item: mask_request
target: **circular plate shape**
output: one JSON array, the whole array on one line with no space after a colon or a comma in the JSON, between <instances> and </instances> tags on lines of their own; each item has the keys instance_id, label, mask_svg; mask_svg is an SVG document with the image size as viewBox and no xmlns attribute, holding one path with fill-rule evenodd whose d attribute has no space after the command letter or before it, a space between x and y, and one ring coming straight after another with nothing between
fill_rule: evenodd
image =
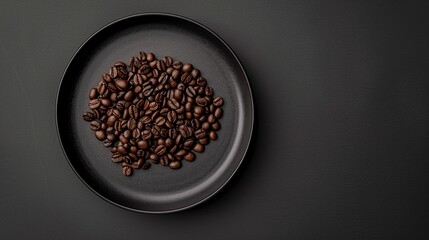
<instances>
[{"instance_id":1,"label":"circular plate shape","mask_svg":"<svg viewBox=\"0 0 429 240\"><path fill-rule=\"evenodd\" d=\"M208 199L221 189L232 177L242 162L250 142L253 127L254 115L252 95L247 77L237 57L224 41L213 32L199 23L183 17L164 13L149 13L130 16L109 24L92 35L77 51L68 65L58 90L56 110L57 131L64 152L73 170L90 189L105 200L116 205L133 211L151 213L162 213L178 211L194 206ZM182 169L176 170L155 164L148 170L136 170L131 177L122 176L120 164L112 163L110 150L96 139L87 122L83 120L82 114L88 110L88 93L91 88L97 86L102 74L108 71L113 64L118 61L128 62L131 57L137 55L139 51L153 52L158 59L168 56L186 63L191 63L198 68L214 90L216 95L224 98L224 117L220 120L222 128L218 132L218 139L206 146L206 152L198 153L195 162L183 161Z\"/></svg>"}]
</instances>

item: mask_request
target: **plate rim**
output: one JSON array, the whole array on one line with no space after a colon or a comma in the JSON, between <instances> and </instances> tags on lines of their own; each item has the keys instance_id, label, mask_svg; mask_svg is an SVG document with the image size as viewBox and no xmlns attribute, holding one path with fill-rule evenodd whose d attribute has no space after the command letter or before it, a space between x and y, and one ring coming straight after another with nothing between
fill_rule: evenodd
<instances>
[{"instance_id":1,"label":"plate rim","mask_svg":"<svg viewBox=\"0 0 429 240\"><path fill-rule=\"evenodd\" d=\"M116 206L133 212L155 214L163 214L177 212L192 208L210 199L224 188L236 174L236 173L242 164L247 155L253 137L254 129L254 120L255 116L254 100L251 86L246 72L241 62L236 54L228 44L217 34L209 28L202 24L192 19L176 14L164 12L145 12L125 16L117 19L106 24L101 27L84 40L84 42L77 48L68 62L63 73L60 81L58 85L57 90L54 113L57 137L59 141L62 151L70 167L84 185L99 197L105 201ZM208 32L223 44L232 55L240 68L248 87L250 101L249 118L250 128L249 137L245 145L244 153L234 170L218 188L203 198L193 203L183 207L167 210L157 210L155 211L138 209L122 205L106 197L91 187L82 177L77 171L71 162L66 152L64 145L62 141L58 121L59 118L58 113L58 103L62 84L71 64L84 46L99 33L112 25L125 20L144 16L163 16L180 19L196 25Z\"/></svg>"}]
</instances>

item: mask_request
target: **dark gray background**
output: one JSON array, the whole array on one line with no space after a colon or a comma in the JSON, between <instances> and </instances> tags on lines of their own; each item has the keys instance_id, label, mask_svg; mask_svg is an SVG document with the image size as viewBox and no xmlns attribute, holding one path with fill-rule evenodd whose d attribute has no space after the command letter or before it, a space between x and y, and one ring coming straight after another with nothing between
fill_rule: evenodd
<instances>
[{"instance_id":1,"label":"dark gray background","mask_svg":"<svg viewBox=\"0 0 429 240\"><path fill-rule=\"evenodd\" d=\"M360 1L220 1L205 2L195 1L74 1L65 4L54 1L2 1L0 5L0 70L1 74L0 161L0 239L130 239L135 237L147 239L391 239L419 237L428 239L429 203L429 16L424 1L393 1L364 3ZM57 88L66 65L80 44L100 27L118 18L135 13L157 11L176 13L198 21L215 31L233 48L246 68L253 88L256 110L254 144L242 169L230 185L212 200L194 209L167 215L148 215L126 211L103 201L83 185L69 166L61 150L56 134L54 110Z\"/></svg>"}]
</instances>

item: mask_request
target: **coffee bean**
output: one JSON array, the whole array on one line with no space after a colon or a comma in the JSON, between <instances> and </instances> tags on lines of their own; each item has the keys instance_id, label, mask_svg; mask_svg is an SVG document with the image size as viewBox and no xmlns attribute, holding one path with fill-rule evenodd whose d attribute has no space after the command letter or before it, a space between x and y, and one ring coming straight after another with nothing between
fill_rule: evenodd
<instances>
[{"instance_id":1,"label":"coffee bean","mask_svg":"<svg viewBox=\"0 0 429 240\"><path fill-rule=\"evenodd\" d=\"M138 148L144 150L148 150L149 148L149 142L145 140L141 140L137 142Z\"/></svg>"},{"instance_id":2,"label":"coffee bean","mask_svg":"<svg viewBox=\"0 0 429 240\"><path fill-rule=\"evenodd\" d=\"M210 131L209 136L210 140L216 140L217 139L217 135L215 131Z\"/></svg>"},{"instance_id":3,"label":"coffee bean","mask_svg":"<svg viewBox=\"0 0 429 240\"><path fill-rule=\"evenodd\" d=\"M175 110L179 108L180 106L180 104L176 99L172 98L168 100L168 105L171 109Z\"/></svg>"},{"instance_id":4,"label":"coffee bean","mask_svg":"<svg viewBox=\"0 0 429 240\"><path fill-rule=\"evenodd\" d=\"M221 97L215 97L217 98L213 99L213 105L217 107L219 107L223 105L223 98Z\"/></svg>"},{"instance_id":5,"label":"coffee bean","mask_svg":"<svg viewBox=\"0 0 429 240\"><path fill-rule=\"evenodd\" d=\"M207 82L205 78L201 77L199 77L196 81L197 85L204 87L207 85Z\"/></svg>"},{"instance_id":6,"label":"coffee bean","mask_svg":"<svg viewBox=\"0 0 429 240\"><path fill-rule=\"evenodd\" d=\"M95 114L91 112L85 112L83 115L83 119L86 121L93 121L95 118Z\"/></svg>"},{"instance_id":7,"label":"coffee bean","mask_svg":"<svg viewBox=\"0 0 429 240\"><path fill-rule=\"evenodd\" d=\"M149 169L151 165L151 164L147 162L143 164L142 169L145 170Z\"/></svg>"},{"instance_id":8,"label":"coffee bean","mask_svg":"<svg viewBox=\"0 0 429 240\"><path fill-rule=\"evenodd\" d=\"M217 108L214 113L214 116L218 119L219 119L223 116L223 112L222 108Z\"/></svg>"},{"instance_id":9,"label":"coffee bean","mask_svg":"<svg viewBox=\"0 0 429 240\"><path fill-rule=\"evenodd\" d=\"M127 176L131 176L133 171L133 170L134 169L129 166L124 166L122 170L123 175Z\"/></svg>"},{"instance_id":10,"label":"coffee bean","mask_svg":"<svg viewBox=\"0 0 429 240\"><path fill-rule=\"evenodd\" d=\"M197 129L199 130L195 131L195 136L198 140L199 139L206 137L206 133L207 134L205 130L203 129Z\"/></svg>"},{"instance_id":11,"label":"coffee bean","mask_svg":"<svg viewBox=\"0 0 429 240\"><path fill-rule=\"evenodd\" d=\"M92 88L89 93L89 99L92 100L97 98L98 96L98 94L97 89L93 88Z\"/></svg>"},{"instance_id":12,"label":"coffee bean","mask_svg":"<svg viewBox=\"0 0 429 240\"><path fill-rule=\"evenodd\" d=\"M129 114L131 118L138 119L139 115L139 112L136 106L135 105L131 105L128 109Z\"/></svg>"},{"instance_id":13,"label":"coffee bean","mask_svg":"<svg viewBox=\"0 0 429 240\"><path fill-rule=\"evenodd\" d=\"M114 115L111 115L107 120L107 125L109 126L113 126L115 123L117 119L118 118Z\"/></svg>"},{"instance_id":14,"label":"coffee bean","mask_svg":"<svg viewBox=\"0 0 429 240\"><path fill-rule=\"evenodd\" d=\"M126 90L128 87L128 82L124 79L118 79L116 80L115 81L115 85L118 89L122 90Z\"/></svg>"},{"instance_id":15,"label":"coffee bean","mask_svg":"<svg viewBox=\"0 0 429 240\"><path fill-rule=\"evenodd\" d=\"M107 135L106 135L105 131L101 130L97 130L95 133L96 138L101 141L105 140Z\"/></svg>"},{"instance_id":16,"label":"coffee bean","mask_svg":"<svg viewBox=\"0 0 429 240\"><path fill-rule=\"evenodd\" d=\"M182 70L184 72L188 72L192 71L193 67L191 64L187 63L183 65Z\"/></svg>"},{"instance_id":17,"label":"coffee bean","mask_svg":"<svg viewBox=\"0 0 429 240\"><path fill-rule=\"evenodd\" d=\"M212 127L212 129L216 131L220 130L221 126L219 122L218 121L214 123L213 123L211 127Z\"/></svg>"},{"instance_id":18,"label":"coffee bean","mask_svg":"<svg viewBox=\"0 0 429 240\"><path fill-rule=\"evenodd\" d=\"M195 160L195 154L193 152L189 151L184 157L185 160L191 162Z\"/></svg>"},{"instance_id":19,"label":"coffee bean","mask_svg":"<svg viewBox=\"0 0 429 240\"><path fill-rule=\"evenodd\" d=\"M101 103L100 100L96 99L94 99L90 101L89 104L88 104L91 109L95 109L99 107L100 107Z\"/></svg>"},{"instance_id":20,"label":"coffee bean","mask_svg":"<svg viewBox=\"0 0 429 240\"><path fill-rule=\"evenodd\" d=\"M185 92L187 96L192 98L196 96L196 92L194 88L190 86L186 88Z\"/></svg>"},{"instance_id":21,"label":"coffee bean","mask_svg":"<svg viewBox=\"0 0 429 240\"><path fill-rule=\"evenodd\" d=\"M166 120L165 118L160 116L161 117L159 117L155 120L155 124L159 126L161 126L165 124Z\"/></svg>"},{"instance_id":22,"label":"coffee bean","mask_svg":"<svg viewBox=\"0 0 429 240\"><path fill-rule=\"evenodd\" d=\"M111 162L118 163L122 161L122 155L119 153L114 153L112 156L111 160L113 161Z\"/></svg>"},{"instance_id":23,"label":"coffee bean","mask_svg":"<svg viewBox=\"0 0 429 240\"><path fill-rule=\"evenodd\" d=\"M200 153L204 151L205 149L204 145L203 145L199 143L198 143L194 146L193 150Z\"/></svg>"},{"instance_id":24,"label":"coffee bean","mask_svg":"<svg viewBox=\"0 0 429 240\"><path fill-rule=\"evenodd\" d=\"M169 167L172 169L177 169L181 168L181 162L179 161L172 161L174 162L170 162Z\"/></svg>"},{"instance_id":25,"label":"coffee bean","mask_svg":"<svg viewBox=\"0 0 429 240\"><path fill-rule=\"evenodd\" d=\"M91 121L90 126L91 130L96 131L100 129L101 127L101 123L99 121L95 120L93 121Z\"/></svg>"},{"instance_id":26,"label":"coffee bean","mask_svg":"<svg viewBox=\"0 0 429 240\"><path fill-rule=\"evenodd\" d=\"M201 125L202 129L205 129L203 130L208 131L211 127L210 123L206 122L205 122Z\"/></svg>"},{"instance_id":27,"label":"coffee bean","mask_svg":"<svg viewBox=\"0 0 429 240\"><path fill-rule=\"evenodd\" d=\"M183 64L181 63L183 62L178 61L174 61L172 64L173 68L176 69L182 69Z\"/></svg>"},{"instance_id":28,"label":"coffee bean","mask_svg":"<svg viewBox=\"0 0 429 240\"><path fill-rule=\"evenodd\" d=\"M194 68L191 72L191 74L192 78L197 79L200 75L200 71L199 70Z\"/></svg>"}]
</instances>

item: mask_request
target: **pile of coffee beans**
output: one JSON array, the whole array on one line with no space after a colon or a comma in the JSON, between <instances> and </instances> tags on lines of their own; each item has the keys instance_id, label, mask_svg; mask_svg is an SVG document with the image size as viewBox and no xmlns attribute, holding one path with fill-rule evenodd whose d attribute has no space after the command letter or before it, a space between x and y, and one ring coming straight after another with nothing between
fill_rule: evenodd
<instances>
[{"instance_id":1,"label":"pile of coffee beans","mask_svg":"<svg viewBox=\"0 0 429 240\"><path fill-rule=\"evenodd\" d=\"M158 60L153 53L140 51L139 55L131 58L128 65L123 62L117 62L110 68L109 72L102 75L102 79L96 88L90 89L88 106L91 110L83 114L83 119L90 123L90 128L94 131L95 137L111 150L112 154L111 161L122 164L122 173L126 176L131 176L134 170L139 169L147 170L153 164L159 164L175 169L181 168L183 159L190 162L194 161L196 157L195 152L202 153L209 142L217 139L217 132L221 127L219 120L223 114L223 98L214 96L214 90L208 86L206 78L202 77L200 71L191 64L178 61L168 57Z\"/></svg>"}]
</instances>

